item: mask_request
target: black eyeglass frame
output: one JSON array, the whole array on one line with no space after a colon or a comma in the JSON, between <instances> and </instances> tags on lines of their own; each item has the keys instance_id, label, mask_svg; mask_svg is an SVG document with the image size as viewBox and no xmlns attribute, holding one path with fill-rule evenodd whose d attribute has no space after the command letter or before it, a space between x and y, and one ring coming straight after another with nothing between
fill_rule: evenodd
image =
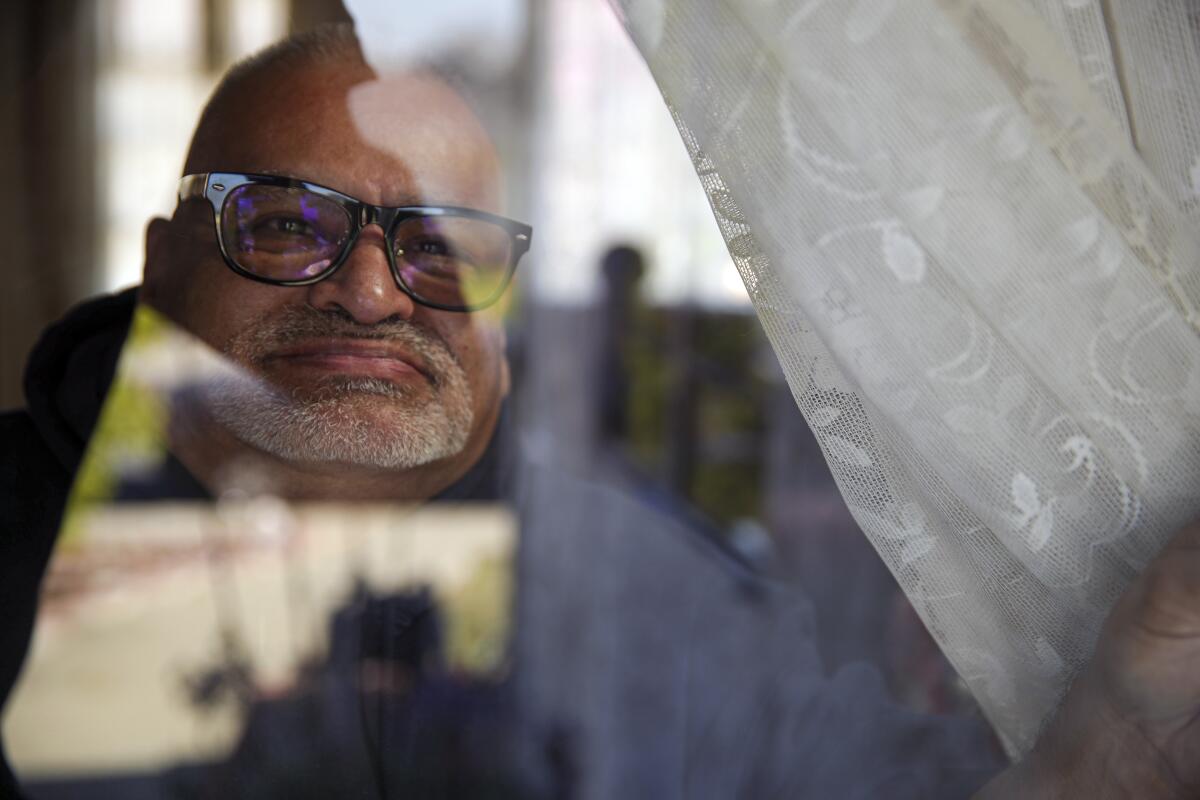
<instances>
[{"instance_id":1,"label":"black eyeglass frame","mask_svg":"<svg viewBox=\"0 0 1200 800\"><path fill-rule=\"evenodd\" d=\"M495 303L507 289L520 259L529 249L532 232L530 225L480 210L455 206L412 206L390 207L373 205L319 184L279 176L249 173L212 172L184 175L179 182L178 200L181 204L192 199L205 198L213 208L215 230L220 253L227 266L240 276L259 282L279 286L303 286L315 284L333 275L347 260L363 228L376 223L384 230L389 268L399 289L418 304L436 309L455 312L469 312L481 310ZM295 280L279 280L258 275L240 266L228 253L220 219L227 200L234 190L249 183L303 189L334 202L346 212L352 224L351 231L337 259L319 275ZM474 219L489 222L507 231L512 238L512 250L503 280L491 297L469 305L448 305L424 299L405 283L397 263L393 235L399 225L408 219L443 216Z\"/></svg>"}]
</instances>

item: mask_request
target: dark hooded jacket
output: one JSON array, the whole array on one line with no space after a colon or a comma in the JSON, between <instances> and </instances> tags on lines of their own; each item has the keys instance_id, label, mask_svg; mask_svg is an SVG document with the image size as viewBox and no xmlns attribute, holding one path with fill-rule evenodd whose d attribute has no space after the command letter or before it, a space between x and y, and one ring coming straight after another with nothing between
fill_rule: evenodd
<instances>
[{"instance_id":1,"label":"dark hooded jacket","mask_svg":"<svg viewBox=\"0 0 1200 800\"><path fill-rule=\"evenodd\" d=\"M81 304L45 332L32 352L25 375L26 409L0 413L0 615L0 709L5 706L28 650L37 604L39 586L55 543L67 495L115 371L115 367L130 324L137 297L136 288ZM16 795L15 785L4 752L0 746L0 798Z\"/></svg>"}]
</instances>

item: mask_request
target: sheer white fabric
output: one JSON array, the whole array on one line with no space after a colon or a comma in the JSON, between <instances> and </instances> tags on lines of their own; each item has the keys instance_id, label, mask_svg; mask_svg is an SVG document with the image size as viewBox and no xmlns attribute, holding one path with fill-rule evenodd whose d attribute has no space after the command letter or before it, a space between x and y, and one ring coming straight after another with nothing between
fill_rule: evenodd
<instances>
[{"instance_id":1,"label":"sheer white fabric","mask_svg":"<svg viewBox=\"0 0 1200 800\"><path fill-rule=\"evenodd\" d=\"M618 0L617 7L672 110L728 244L793 390L853 513L1015 756L1028 749L1092 646L1106 612L1129 581L1175 530L1200 510L1200 6L1188 0Z\"/></svg>"}]
</instances>

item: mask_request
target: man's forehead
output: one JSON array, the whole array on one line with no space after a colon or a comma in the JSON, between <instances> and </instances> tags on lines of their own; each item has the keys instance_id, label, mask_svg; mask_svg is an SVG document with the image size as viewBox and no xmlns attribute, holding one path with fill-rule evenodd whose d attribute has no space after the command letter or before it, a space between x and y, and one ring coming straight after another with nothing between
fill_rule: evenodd
<instances>
[{"instance_id":1,"label":"man's forehead","mask_svg":"<svg viewBox=\"0 0 1200 800\"><path fill-rule=\"evenodd\" d=\"M496 210L499 203L499 160L489 136L464 100L454 89L433 75L416 73L379 78L360 65L311 65L256 76L237 89L198 140L188 160L188 172L227 170L273 174L319 183L373 203L384 205L439 204L472 205Z\"/></svg>"},{"instance_id":2,"label":"man's forehead","mask_svg":"<svg viewBox=\"0 0 1200 800\"><path fill-rule=\"evenodd\" d=\"M341 176L334 174L323 175L320 170L265 160L245 168L240 167L233 171L282 177L326 187L358 199L380 205L391 206L436 205L428 191L420 191L406 169L398 166L388 169L382 168L374 175L355 181L355 187L350 186ZM362 192L363 186L369 188L370 192ZM382 197L383 202L374 202Z\"/></svg>"}]
</instances>

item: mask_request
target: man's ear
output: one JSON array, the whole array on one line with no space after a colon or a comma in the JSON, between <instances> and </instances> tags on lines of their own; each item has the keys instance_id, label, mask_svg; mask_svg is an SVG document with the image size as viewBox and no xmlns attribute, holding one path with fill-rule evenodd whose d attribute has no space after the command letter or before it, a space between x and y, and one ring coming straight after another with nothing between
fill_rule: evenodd
<instances>
[{"instance_id":1,"label":"man's ear","mask_svg":"<svg viewBox=\"0 0 1200 800\"><path fill-rule=\"evenodd\" d=\"M162 297L167 296L166 287L169 263L168 252L169 221L160 217L155 217L147 224L145 246L145 260L140 300L159 308Z\"/></svg>"}]
</instances>

